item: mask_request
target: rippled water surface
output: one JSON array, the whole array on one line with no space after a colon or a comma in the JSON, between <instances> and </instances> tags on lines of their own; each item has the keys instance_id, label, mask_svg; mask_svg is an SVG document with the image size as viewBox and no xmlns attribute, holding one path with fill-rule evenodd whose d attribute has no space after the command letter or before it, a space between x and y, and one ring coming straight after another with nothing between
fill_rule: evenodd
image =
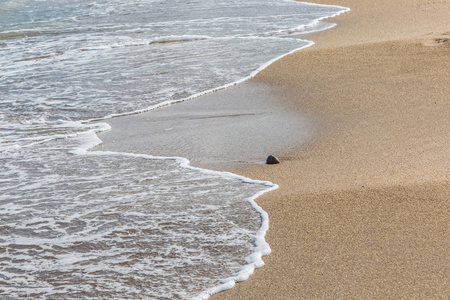
<instances>
[{"instance_id":1,"label":"rippled water surface","mask_svg":"<svg viewBox=\"0 0 450 300\"><path fill-rule=\"evenodd\" d=\"M200 291L198 286L207 286L214 277L218 282L231 270L237 271L242 262L229 258L229 256L244 258L251 253L254 234L259 226L260 218L243 199L261 190L259 186L179 167L176 160L162 160L119 154L90 153L85 155L70 155L66 150L57 148L58 144L67 141L54 141L28 149L22 149L5 155L0 164L2 183L6 187L0 197L1 207L0 247L1 289L5 295L35 297L45 295L80 297L125 298L145 296L152 298L169 299L185 298Z\"/></svg>"},{"instance_id":2,"label":"rippled water surface","mask_svg":"<svg viewBox=\"0 0 450 300\"><path fill-rule=\"evenodd\" d=\"M292 38L296 34L330 27L317 20L342 12L342 8L273 0L196 0L192 1L126 0L38 0L0 0L0 220L0 296L15 298L125 299L132 298L159 299L187 299L221 283L221 279L230 278L252 259L244 259L261 249L255 243L256 232L261 226L261 215L246 200L272 186L231 176L187 167L183 159L163 158L122 153L90 152L84 151L100 142L94 133L109 129L105 123L94 124L92 120L146 110L164 103L181 100L246 78L267 62L293 50L307 46L310 42Z\"/></svg>"}]
</instances>

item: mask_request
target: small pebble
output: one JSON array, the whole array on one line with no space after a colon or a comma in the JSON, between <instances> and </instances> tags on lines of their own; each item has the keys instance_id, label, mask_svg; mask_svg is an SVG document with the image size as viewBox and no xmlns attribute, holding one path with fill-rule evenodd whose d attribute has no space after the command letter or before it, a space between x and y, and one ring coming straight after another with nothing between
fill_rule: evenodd
<instances>
[{"instance_id":1,"label":"small pebble","mask_svg":"<svg viewBox=\"0 0 450 300\"><path fill-rule=\"evenodd\" d=\"M279 164L280 162L280 160L276 157L272 155L269 155L266 161L266 164Z\"/></svg>"}]
</instances>

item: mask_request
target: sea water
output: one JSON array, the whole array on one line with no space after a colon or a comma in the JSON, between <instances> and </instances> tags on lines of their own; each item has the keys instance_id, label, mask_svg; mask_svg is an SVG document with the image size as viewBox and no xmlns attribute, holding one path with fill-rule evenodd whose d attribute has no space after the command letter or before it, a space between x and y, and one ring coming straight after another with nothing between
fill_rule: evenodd
<instances>
[{"instance_id":1,"label":"sea water","mask_svg":"<svg viewBox=\"0 0 450 300\"><path fill-rule=\"evenodd\" d=\"M106 123L92 122L120 115L140 112L193 97L240 81L252 75L269 62L291 51L308 46L312 43L293 37L298 34L325 29L332 26L319 20L346 11L341 7L316 5L278 0L113 0L0 0L0 295L6 299L28 298L33 299L168 299L207 298L210 294L233 286L236 281L245 280L262 262L261 257L271 252L263 237L268 227L267 214L253 202L255 197L277 186L267 182L259 182L227 173L220 173L190 167L186 159L119 153L86 151L101 142L95 134L110 129Z\"/></svg>"}]
</instances>

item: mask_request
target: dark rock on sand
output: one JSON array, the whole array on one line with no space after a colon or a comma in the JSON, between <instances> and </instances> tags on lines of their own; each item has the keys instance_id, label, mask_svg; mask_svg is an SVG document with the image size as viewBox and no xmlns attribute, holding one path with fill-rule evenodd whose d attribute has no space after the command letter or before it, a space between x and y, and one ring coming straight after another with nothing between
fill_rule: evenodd
<instances>
[{"instance_id":1,"label":"dark rock on sand","mask_svg":"<svg viewBox=\"0 0 450 300\"><path fill-rule=\"evenodd\" d=\"M276 157L271 155L269 156L268 157L266 161L266 164L279 164L280 162L280 160Z\"/></svg>"}]
</instances>

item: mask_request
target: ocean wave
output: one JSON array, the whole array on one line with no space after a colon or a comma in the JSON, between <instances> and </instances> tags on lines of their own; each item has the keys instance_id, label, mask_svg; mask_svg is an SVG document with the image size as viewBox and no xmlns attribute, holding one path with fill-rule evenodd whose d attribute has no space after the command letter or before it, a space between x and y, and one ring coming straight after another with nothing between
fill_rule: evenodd
<instances>
[{"instance_id":1,"label":"ocean wave","mask_svg":"<svg viewBox=\"0 0 450 300\"><path fill-rule=\"evenodd\" d=\"M0 267L4 270L0 282L2 292L15 297L80 297L92 299L110 297L187 298L204 299L245 279L263 264L262 257L271 251L263 238L268 228L268 216L253 200L263 193L276 188L273 183L256 181L228 173L222 173L191 167L186 159L132 154L87 151L100 142L96 134L111 128L103 120L114 117L143 112L190 99L242 82L283 56L314 43L292 38L296 34L324 29L331 26L318 21L345 11L342 7L309 5L285 1L252 1L182 2L134 1L126 0L97 2L76 0L61 2L57 7L50 1L33 2L34 7L24 11L12 1L6 1L0 14L0 40L3 46L0 58L0 163L1 174L0 213L3 223L0 229Z\"/></svg>"}]
</instances>

